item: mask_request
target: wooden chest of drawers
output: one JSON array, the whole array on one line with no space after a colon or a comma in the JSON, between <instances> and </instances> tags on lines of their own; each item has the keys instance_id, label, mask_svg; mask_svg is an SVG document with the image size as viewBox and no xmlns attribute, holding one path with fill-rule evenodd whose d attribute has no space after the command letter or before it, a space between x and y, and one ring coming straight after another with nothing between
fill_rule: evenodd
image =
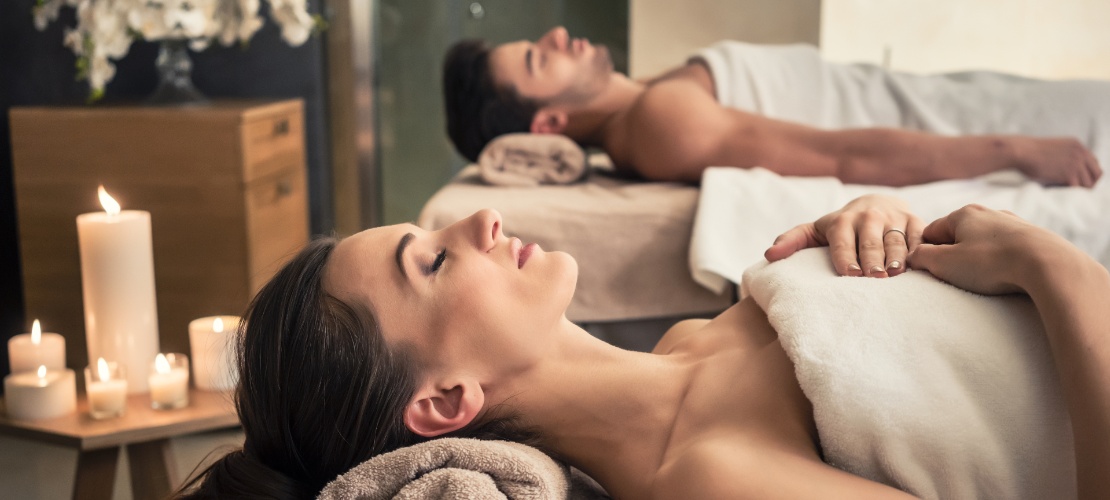
<instances>
[{"instance_id":1,"label":"wooden chest of drawers","mask_svg":"<svg viewBox=\"0 0 1110 500\"><path fill-rule=\"evenodd\" d=\"M219 314L241 314L254 292L309 239L302 101L292 100L276 102L228 102L199 107L12 108L11 122L15 188L27 318L41 318L44 328L66 336L68 365L81 368L87 359L75 217L79 214L102 210L95 192L101 183L125 208L151 212L159 328L162 352L189 352L187 325L194 318Z\"/></svg>"}]
</instances>

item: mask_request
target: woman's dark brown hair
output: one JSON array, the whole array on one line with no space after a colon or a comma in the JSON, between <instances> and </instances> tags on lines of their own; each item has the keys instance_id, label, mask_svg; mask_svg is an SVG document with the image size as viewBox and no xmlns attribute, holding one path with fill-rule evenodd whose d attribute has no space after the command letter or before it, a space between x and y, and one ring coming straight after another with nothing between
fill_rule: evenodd
<instances>
[{"instance_id":1,"label":"woman's dark brown hair","mask_svg":"<svg viewBox=\"0 0 1110 500\"><path fill-rule=\"evenodd\" d=\"M355 308L327 294L322 283L326 263L339 240L323 237L310 243L261 289L248 308L238 334L237 364L240 376L234 399L246 439L242 448L225 455L186 483L177 495L182 498L312 498L332 479L371 457L425 440L407 429L403 422L403 411L415 393L418 369L403 349L387 347L373 315L365 308ZM512 419L481 419L451 436L532 441L532 435L513 426Z\"/></svg>"}]
</instances>

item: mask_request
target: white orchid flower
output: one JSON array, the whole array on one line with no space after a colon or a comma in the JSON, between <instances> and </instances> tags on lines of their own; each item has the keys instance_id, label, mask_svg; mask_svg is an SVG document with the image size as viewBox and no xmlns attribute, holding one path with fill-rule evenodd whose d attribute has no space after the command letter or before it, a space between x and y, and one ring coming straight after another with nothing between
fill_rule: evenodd
<instances>
[{"instance_id":1,"label":"white orchid flower","mask_svg":"<svg viewBox=\"0 0 1110 500\"><path fill-rule=\"evenodd\" d=\"M267 0L271 7L271 15L276 23L282 27L282 36L290 45L298 46L304 43L312 33L315 21L307 11L306 0Z\"/></svg>"},{"instance_id":2,"label":"white orchid flower","mask_svg":"<svg viewBox=\"0 0 1110 500\"><path fill-rule=\"evenodd\" d=\"M214 39L225 45L248 41L265 23L259 13L262 0L43 0L32 10L35 29L44 30L49 23L56 20L62 7L74 7L77 12L77 26L64 32L63 44L81 59L91 87L98 94L114 76L116 69L112 61L124 57L128 52L135 33L149 41L180 39L188 42L191 50L204 50ZM308 40L317 22L307 10L307 0L266 0L270 7L270 17L279 25L283 39L291 45L298 46Z\"/></svg>"}]
</instances>

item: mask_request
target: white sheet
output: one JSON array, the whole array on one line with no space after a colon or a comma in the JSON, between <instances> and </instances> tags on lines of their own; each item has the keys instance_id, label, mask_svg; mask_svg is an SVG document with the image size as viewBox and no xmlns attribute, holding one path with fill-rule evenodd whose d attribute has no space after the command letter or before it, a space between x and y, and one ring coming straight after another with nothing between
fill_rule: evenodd
<instances>
[{"instance_id":1,"label":"white sheet","mask_svg":"<svg viewBox=\"0 0 1110 500\"><path fill-rule=\"evenodd\" d=\"M690 267L695 280L712 291L721 290L730 282L739 283L745 269L763 259L763 253L779 234L799 224L812 221L843 206L850 200L867 193L885 193L905 199L916 213L928 222L970 203L977 203L994 209L1008 209L1033 223L1049 229L1066 238L1105 266L1110 267L1110 183L1100 182L1094 190L1079 188L1046 188L1015 173L1006 172L971 180L944 181L917 186L898 188L844 184L834 178L783 177L764 169L710 168L704 173L691 242Z\"/></svg>"},{"instance_id":2,"label":"white sheet","mask_svg":"<svg viewBox=\"0 0 1110 500\"><path fill-rule=\"evenodd\" d=\"M826 249L808 249L778 263L756 265L744 275L745 290L762 306L794 364L799 383L812 404L826 462L861 476L901 488L926 499L1059 499L1076 497L1074 448L1070 425L1043 328L1031 301L1025 296L985 297L962 291L917 270L886 280L836 277Z\"/></svg>"},{"instance_id":3,"label":"white sheet","mask_svg":"<svg viewBox=\"0 0 1110 500\"><path fill-rule=\"evenodd\" d=\"M931 75L921 75L889 71L871 64L840 64L824 61L815 47L807 45L757 45L725 40L701 51L694 58L705 61L713 76L718 102L725 106L821 128L893 127L921 130L943 135L978 134L1007 134L1074 137L1087 145L1104 166L1110 167L1110 81L1045 81L986 71L976 71Z\"/></svg>"}]
</instances>

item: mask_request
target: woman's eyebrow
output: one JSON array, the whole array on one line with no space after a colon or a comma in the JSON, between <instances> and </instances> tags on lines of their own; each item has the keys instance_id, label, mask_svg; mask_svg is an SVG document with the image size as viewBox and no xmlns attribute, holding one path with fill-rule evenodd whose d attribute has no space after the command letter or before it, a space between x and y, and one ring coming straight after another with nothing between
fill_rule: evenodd
<instances>
[{"instance_id":1,"label":"woman's eyebrow","mask_svg":"<svg viewBox=\"0 0 1110 500\"><path fill-rule=\"evenodd\" d=\"M406 279L408 279L403 260L403 255L406 248L415 236L413 233L406 233L401 239L397 247L396 254L396 259L397 265L402 275Z\"/></svg>"},{"instance_id":2,"label":"woman's eyebrow","mask_svg":"<svg viewBox=\"0 0 1110 500\"><path fill-rule=\"evenodd\" d=\"M525 62L526 68L530 76L533 74L532 59L533 61L533 49L530 47L526 52L525 58Z\"/></svg>"}]
</instances>

